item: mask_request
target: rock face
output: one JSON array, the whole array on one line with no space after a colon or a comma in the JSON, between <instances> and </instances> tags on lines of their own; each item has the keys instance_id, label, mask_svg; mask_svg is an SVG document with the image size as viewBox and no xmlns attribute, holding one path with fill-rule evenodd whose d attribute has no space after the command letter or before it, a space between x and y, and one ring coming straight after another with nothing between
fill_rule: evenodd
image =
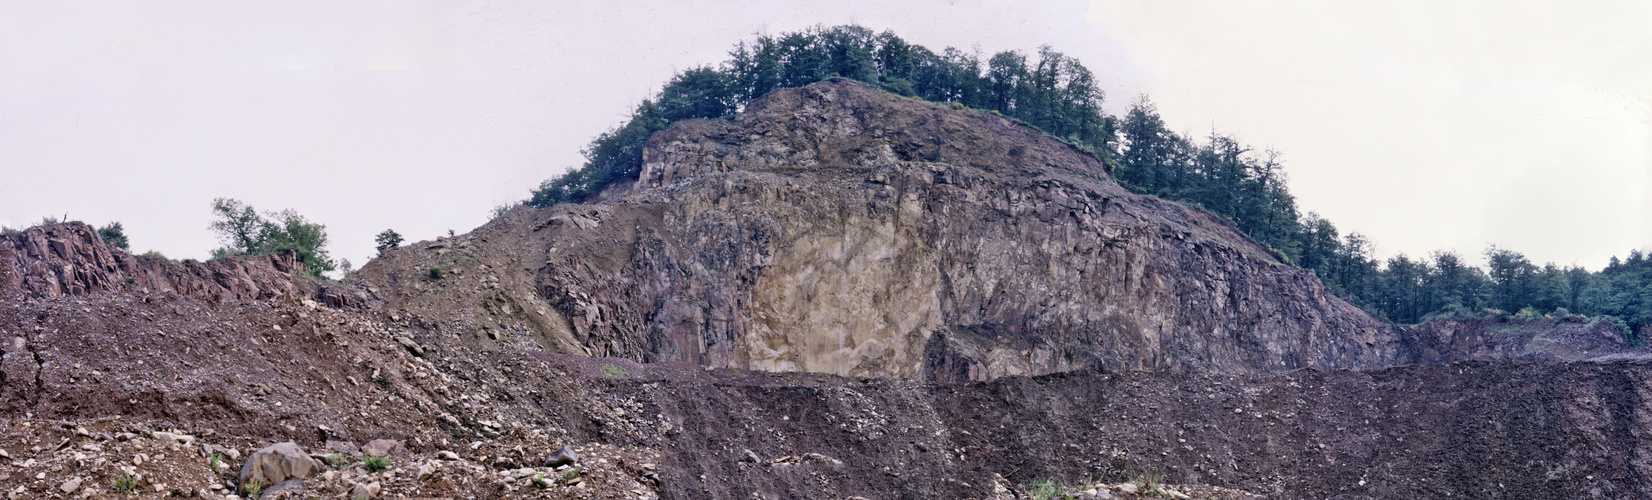
<instances>
[{"instance_id":1,"label":"rock face","mask_svg":"<svg viewBox=\"0 0 1652 500\"><path fill-rule=\"evenodd\" d=\"M962 380L1096 368L1254 372L1385 367L1406 361L1395 330L1327 293L1311 274L1285 265L1222 221L1202 211L1120 189L1096 157L999 116L945 108L880 92L847 80L771 93L731 120L683 122L656 135L648 142L639 181L604 192L597 203L514 213L468 234L486 263L508 258L535 273L533 287L515 291L554 306L550 323L578 347L563 352L765 370ZM437 299L418 299L405 276L381 269L363 274L379 286L405 289L398 306Z\"/></svg>"},{"instance_id":2,"label":"rock face","mask_svg":"<svg viewBox=\"0 0 1652 500\"><path fill-rule=\"evenodd\" d=\"M307 282L297 276L305 269L292 252L260 256L236 256L203 262L192 260L176 262L162 258L136 255L105 245L91 226L81 222L64 223L34 227L0 238L0 291L18 289L34 297L57 298L107 291L135 291L168 292L211 301L281 298L291 300L313 297L333 307L358 307L365 304L367 295Z\"/></svg>"},{"instance_id":3,"label":"rock face","mask_svg":"<svg viewBox=\"0 0 1652 500\"><path fill-rule=\"evenodd\" d=\"M1520 359L1531 360L1577 361L1607 357L1622 358L1638 358L1648 355L1646 347L1634 347L1625 342L1626 332L1611 321L1574 317L1526 320L1506 318L1448 319L1404 327L1407 350L1420 363L1449 363L1463 361L1500 361Z\"/></svg>"}]
</instances>

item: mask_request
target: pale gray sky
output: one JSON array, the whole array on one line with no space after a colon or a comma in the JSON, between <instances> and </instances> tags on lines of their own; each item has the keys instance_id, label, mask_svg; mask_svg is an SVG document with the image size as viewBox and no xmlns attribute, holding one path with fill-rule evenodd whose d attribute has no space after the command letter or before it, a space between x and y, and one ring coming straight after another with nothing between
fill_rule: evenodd
<instances>
[{"instance_id":1,"label":"pale gray sky","mask_svg":"<svg viewBox=\"0 0 1652 500\"><path fill-rule=\"evenodd\" d=\"M525 198L537 183L581 162L578 150L681 68L721 62L730 46L758 31L772 33L853 22L928 46L1030 51L1045 43L1084 62L1104 81L1110 111L1119 112L1137 93L1149 93L1171 126L1201 137L1214 126L1253 145L1281 150L1300 205L1375 240L1380 256L1451 248L1475 257L1491 243L1524 252L1535 261L1601 267L1609 256L1652 245L1652 105L1652 7L1636 2L1047 2L835 2L322 2L222 3L0 2L0 224L18 228L55 214L96 224L122 220L137 251L155 249L175 258L203 258L217 243L207 228L212 197L235 197L264 210L291 208L328 226L333 254L361 264L371 256L373 234L390 227L416 241L480 225L492 207Z\"/></svg>"}]
</instances>

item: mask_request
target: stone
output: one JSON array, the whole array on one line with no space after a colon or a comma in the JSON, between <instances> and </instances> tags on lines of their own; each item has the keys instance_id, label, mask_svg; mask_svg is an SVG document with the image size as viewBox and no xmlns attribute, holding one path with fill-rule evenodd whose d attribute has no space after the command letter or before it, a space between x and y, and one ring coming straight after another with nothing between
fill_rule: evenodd
<instances>
[{"instance_id":1,"label":"stone","mask_svg":"<svg viewBox=\"0 0 1652 500\"><path fill-rule=\"evenodd\" d=\"M433 464L427 463L420 466L416 473L415 480L423 480L427 476L434 472L435 468Z\"/></svg>"},{"instance_id":2,"label":"stone","mask_svg":"<svg viewBox=\"0 0 1652 500\"><path fill-rule=\"evenodd\" d=\"M458 460L460 457L456 453L449 451L443 450L435 453L435 455L438 459L447 460Z\"/></svg>"},{"instance_id":3,"label":"stone","mask_svg":"<svg viewBox=\"0 0 1652 500\"><path fill-rule=\"evenodd\" d=\"M240 472L238 482L243 492L246 484L256 480L266 485L274 485L290 479L304 479L322 467L294 442L289 441L276 444L257 450L248 457Z\"/></svg>"},{"instance_id":4,"label":"stone","mask_svg":"<svg viewBox=\"0 0 1652 500\"><path fill-rule=\"evenodd\" d=\"M237 449L211 444L203 444L202 449L205 456L209 457L216 453L230 460L239 460L241 454Z\"/></svg>"},{"instance_id":5,"label":"stone","mask_svg":"<svg viewBox=\"0 0 1652 500\"><path fill-rule=\"evenodd\" d=\"M545 462L544 466L549 467L557 467L565 465L574 465L578 463L581 457L569 447L564 446L552 454Z\"/></svg>"},{"instance_id":6,"label":"stone","mask_svg":"<svg viewBox=\"0 0 1652 500\"><path fill-rule=\"evenodd\" d=\"M747 462L754 463L761 463L762 461L760 457L756 453L749 449L744 449L742 455L742 459Z\"/></svg>"},{"instance_id":7,"label":"stone","mask_svg":"<svg viewBox=\"0 0 1652 500\"><path fill-rule=\"evenodd\" d=\"M380 483L376 482L370 483L357 483L350 493L349 498L352 500L359 500L373 498L379 494L381 487Z\"/></svg>"},{"instance_id":8,"label":"stone","mask_svg":"<svg viewBox=\"0 0 1652 500\"><path fill-rule=\"evenodd\" d=\"M397 342L405 348L416 357L423 357L425 353L424 349L417 343L406 336L396 338Z\"/></svg>"},{"instance_id":9,"label":"stone","mask_svg":"<svg viewBox=\"0 0 1652 500\"><path fill-rule=\"evenodd\" d=\"M328 440L325 444L325 448L339 453L357 457L361 454L361 450L357 445L350 441Z\"/></svg>"},{"instance_id":10,"label":"stone","mask_svg":"<svg viewBox=\"0 0 1652 500\"><path fill-rule=\"evenodd\" d=\"M258 498L263 499L276 498L280 498L280 495L284 493L296 495L299 490L303 489L304 485L304 481L300 479L289 479L265 488Z\"/></svg>"},{"instance_id":11,"label":"stone","mask_svg":"<svg viewBox=\"0 0 1652 500\"><path fill-rule=\"evenodd\" d=\"M80 477L76 477L61 484L58 488L65 494L71 494L78 490L83 482L83 478Z\"/></svg>"},{"instance_id":12,"label":"stone","mask_svg":"<svg viewBox=\"0 0 1652 500\"><path fill-rule=\"evenodd\" d=\"M383 457L387 457L405 452L405 447L402 441L398 440L384 439L377 439L369 442L361 447L361 452L368 456Z\"/></svg>"},{"instance_id":13,"label":"stone","mask_svg":"<svg viewBox=\"0 0 1652 500\"><path fill-rule=\"evenodd\" d=\"M1134 483L1125 482L1127 483L1121 483L1115 486L1115 488L1122 492L1131 494L1135 494L1139 491L1139 487Z\"/></svg>"},{"instance_id":14,"label":"stone","mask_svg":"<svg viewBox=\"0 0 1652 500\"><path fill-rule=\"evenodd\" d=\"M151 437L160 441L188 445L192 445L196 438L193 436L162 431L151 432Z\"/></svg>"}]
</instances>

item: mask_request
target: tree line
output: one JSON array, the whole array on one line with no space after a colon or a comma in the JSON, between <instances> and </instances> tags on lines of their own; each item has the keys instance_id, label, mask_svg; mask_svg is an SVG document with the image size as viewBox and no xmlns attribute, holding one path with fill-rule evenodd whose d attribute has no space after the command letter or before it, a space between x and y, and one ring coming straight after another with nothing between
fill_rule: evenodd
<instances>
[{"instance_id":1,"label":"tree line","mask_svg":"<svg viewBox=\"0 0 1652 500\"><path fill-rule=\"evenodd\" d=\"M1097 155L1113 168L1113 178L1126 189L1200 207L1221 217L1286 263L1313 271L1332 292L1387 320L1409 324L1439 315L1538 314L1578 314L1611 316L1633 329L1652 324L1652 261L1637 251L1597 273L1574 267L1536 266L1519 253L1495 247L1487 251L1487 269L1476 268L1455 252L1436 252L1421 260L1402 255L1380 262L1372 256L1372 243L1360 233L1341 233L1335 225L1313 213L1301 214L1289 190L1279 153L1269 150L1259 151L1232 136L1213 131L1201 140L1169 129L1146 96L1136 100L1122 118L1105 114L1097 77L1081 63L1046 46L1033 55L1007 50L987 57L949 47L939 52L911 43L890 32L876 33L860 26L838 26L756 37L735 46L724 63L679 72L652 97L641 102L622 125L599 135L584 149L585 165L541 184L523 204L540 207L585 200L612 183L638 176L642 149L649 136L681 120L724 118L740 111L751 101L776 89L806 86L834 76L857 80L896 94L952 106L1002 114Z\"/></svg>"}]
</instances>

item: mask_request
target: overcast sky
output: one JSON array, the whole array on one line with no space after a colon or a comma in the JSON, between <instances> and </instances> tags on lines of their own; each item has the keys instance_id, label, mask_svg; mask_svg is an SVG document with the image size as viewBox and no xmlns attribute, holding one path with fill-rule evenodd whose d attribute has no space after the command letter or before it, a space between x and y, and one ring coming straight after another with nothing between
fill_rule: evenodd
<instances>
[{"instance_id":1,"label":"overcast sky","mask_svg":"<svg viewBox=\"0 0 1652 500\"><path fill-rule=\"evenodd\" d=\"M1121 2L869 2L823 2L374 2L284 1L257 5L222 2L5 2L0 7L0 222L16 229L52 214L95 224L123 221L135 251L158 250L173 258L204 258L218 243L207 229L213 197L235 197L265 211L290 208L328 227L333 255L362 264L373 254L373 234L391 227L415 241L479 226L493 207L524 199L537 183L580 163L580 146L623 120L632 106L680 69L721 62L730 47L757 32L778 33L820 24L858 23L932 48L1032 51L1046 43L1091 67L1104 83L1109 111L1120 113L1137 94L1147 93L1173 128L1201 137L1214 129L1281 152L1300 207L1374 239L1380 256L1451 248L1475 259L1490 243L1523 252L1535 261L1600 268L1610 256L1652 247L1652 11L1646 2Z\"/></svg>"}]
</instances>

